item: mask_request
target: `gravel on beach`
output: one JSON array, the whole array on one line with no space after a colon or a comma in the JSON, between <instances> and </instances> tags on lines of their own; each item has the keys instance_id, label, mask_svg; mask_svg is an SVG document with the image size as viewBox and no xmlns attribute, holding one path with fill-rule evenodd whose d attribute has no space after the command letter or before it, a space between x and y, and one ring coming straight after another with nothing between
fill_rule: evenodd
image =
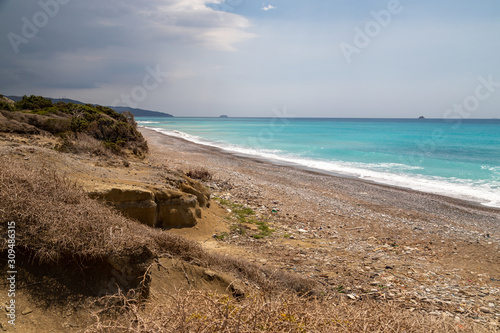
<instances>
[{"instance_id":1,"label":"gravel on beach","mask_svg":"<svg viewBox=\"0 0 500 333\"><path fill-rule=\"evenodd\" d=\"M217 148L197 144L141 127L141 131L148 141L151 152L148 163L186 171L203 168L210 172L213 178L204 183L211 188L213 196L252 208L258 219L267 220L274 231L270 236L258 239L234 233L220 242L223 247L244 249L249 260L306 275L316 280L327 289L353 301L370 298L401 302L402 306L435 315L453 316L457 320L468 317L484 324L500 326L500 209L488 207L472 202L369 182L358 179L327 174L290 165L282 165L250 157L233 154Z\"/></svg>"}]
</instances>

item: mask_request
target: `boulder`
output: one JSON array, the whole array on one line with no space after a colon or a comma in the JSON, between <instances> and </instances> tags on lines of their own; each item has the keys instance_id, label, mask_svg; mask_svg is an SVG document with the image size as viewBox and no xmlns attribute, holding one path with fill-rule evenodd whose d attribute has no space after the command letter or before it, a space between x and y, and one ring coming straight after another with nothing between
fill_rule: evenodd
<instances>
[{"instance_id":1,"label":"boulder","mask_svg":"<svg viewBox=\"0 0 500 333\"><path fill-rule=\"evenodd\" d=\"M179 190L156 187L142 187L121 185L97 186L87 190L90 197L104 201L119 210L122 214L152 227L173 228L191 227L197 225L197 219L201 218L202 212L200 207L207 206L209 198L208 190L202 187L195 187L182 183Z\"/></svg>"},{"instance_id":2,"label":"boulder","mask_svg":"<svg viewBox=\"0 0 500 333\"><path fill-rule=\"evenodd\" d=\"M102 188L96 189L89 192L89 196L92 198L104 201L119 210L122 214L152 227L156 226L157 216L157 206L154 195L150 190L145 189L126 187L122 187Z\"/></svg>"},{"instance_id":3,"label":"boulder","mask_svg":"<svg viewBox=\"0 0 500 333\"><path fill-rule=\"evenodd\" d=\"M198 201L196 196L191 194L169 189L155 189L155 198L158 209L157 210L158 213L156 226L165 228L178 227L191 227L197 225L197 217L196 210L198 207Z\"/></svg>"},{"instance_id":4,"label":"boulder","mask_svg":"<svg viewBox=\"0 0 500 333\"><path fill-rule=\"evenodd\" d=\"M203 207L208 206L208 205L210 198L210 194L208 190L202 184L197 182L192 181L188 183L181 183L179 187L179 189L183 192L191 194L196 196L197 199L200 206Z\"/></svg>"}]
</instances>

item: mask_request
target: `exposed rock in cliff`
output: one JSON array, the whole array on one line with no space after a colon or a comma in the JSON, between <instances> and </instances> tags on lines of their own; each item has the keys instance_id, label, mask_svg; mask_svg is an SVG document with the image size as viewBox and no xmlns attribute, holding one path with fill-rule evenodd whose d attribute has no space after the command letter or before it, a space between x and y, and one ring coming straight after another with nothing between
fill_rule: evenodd
<instances>
[{"instance_id":1,"label":"exposed rock in cliff","mask_svg":"<svg viewBox=\"0 0 500 333\"><path fill-rule=\"evenodd\" d=\"M125 215L151 227L171 228L176 227L191 227L197 225L197 218L201 218L202 211L201 208L206 207L209 203L209 192L203 185L187 178L183 178L179 185L179 190L141 185L130 186L124 185L97 185L87 190L91 198L99 199L104 201L114 207Z\"/></svg>"}]
</instances>

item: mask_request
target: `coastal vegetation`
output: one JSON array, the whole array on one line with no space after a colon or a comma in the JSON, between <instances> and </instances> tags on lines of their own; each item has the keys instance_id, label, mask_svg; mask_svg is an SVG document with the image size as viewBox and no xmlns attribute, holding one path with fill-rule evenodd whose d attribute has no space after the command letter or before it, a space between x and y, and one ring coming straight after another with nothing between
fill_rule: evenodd
<instances>
[{"instance_id":1,"label":"coastal vegetation","mask_svg":"<svg viewBox=\"0 0 500 333\"><path fill-rule=\"evenodd\" d=\"M47 98L32 96L23 96L20 101L14 102L2 96L0 100L0 131L22 134L52 134L61 139L57 149L64 152L77 152L86 151L99 155L109 152L114 154L121 155L131 152L138 157L144 157L148 150L147 143L137 129L137 125L132 114L128 112L119 113L110 108L97 105L88 104L84 105L60 102L54 104Z\"/></svg>"}]
</instances>

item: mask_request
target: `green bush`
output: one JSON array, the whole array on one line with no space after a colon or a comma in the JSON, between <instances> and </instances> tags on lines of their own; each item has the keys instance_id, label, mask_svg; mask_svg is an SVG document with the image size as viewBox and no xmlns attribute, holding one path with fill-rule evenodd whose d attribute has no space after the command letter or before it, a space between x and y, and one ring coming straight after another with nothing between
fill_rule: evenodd
<instances>
[{"instance_id":1,"label":"green bush","mask_svg":"<svg viewBox=\"0 0 500 333\"><path fill-rule=\"evenodd\" d=\"M124 149L130 150L135 154L142 157L148 150L147 143L140 132L137 129L137 125L132 114L128 112L121 114L110 108L97 105L87 104L83 105L79 104L58 102L54 104L48 99L38 96L28 96L24 95L21 101L15 103L15 108L24 112L15 112L24 115L19 119L31 125L57 135L67 132L73 132L72 138L78 139L78 133L85 134L94 139L101 141L105 147L117 154L121 154ZM0 99L0 108L8 109L13 107ZM67 141L66 144L62 146L62 150L71 150Z\"/></svg>"},{"instance_id":2,"label":"green bush","mask_svg":"<svg viewBox=\"0 0 500 333\"><path fill-rule=\"evenodd\" d=\"M40 123L37 127L42 129L55 135L61 134L69 131L70 129L70 121L67 119L61 119L49 118L44 121Z\"/></svg>"},{"instance_id":3,"label":"green bush","mask_svg":"<svg viewBox=\"0 0 500 333\"><path fill-rule=\"evenodd\" d=\"M32 95L28 97L24 95L21 100L15 103L15 105L16 109L21 110L38 110L50 107L53 105L51 100L45 98L41 96L36 96Z\"/></svg>"},{"instance_id":4,"label":"green bush","mask_svg":"<svg viewBox=\"0 0 500 333\"><path fill-rule=\"evenodd\" d=\"M6 102L0 101L0 110L13 111L14 109L14 107L10 104Z\"/></svg>"},{"instance_id":5,"label":"green bush","mask_svg":"<svg viewBox=\"0 0 500 333\"><path fill-rule=\"evenodd\" d=\"M71 119L71 122L70 127L73 132L83 132L87 130L90 124L85 118L77 118L75 117Z\"/></svg>"},{"instance_id":6,"label":"green bush","mask_svg":"<svg viewBox=\"0 0 500 333\"><path fill-rule=\"evenodd\" d=\"M98 105L94 107L94 108L100 112L105 114L116 120L124 122L127 122L127 118L122 114L121 114L110 108Z\"/></svg>"}]
</instances>

